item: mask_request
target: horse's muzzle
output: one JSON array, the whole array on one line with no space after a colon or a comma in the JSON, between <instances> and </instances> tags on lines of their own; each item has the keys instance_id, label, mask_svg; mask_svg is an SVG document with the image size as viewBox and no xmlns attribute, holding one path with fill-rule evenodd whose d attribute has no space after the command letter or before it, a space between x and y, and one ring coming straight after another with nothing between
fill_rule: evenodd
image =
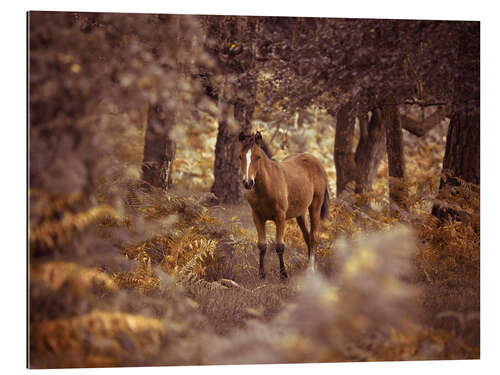
<instances>
[{"instance_id":1,"label":"horse's muzzle","mask_svg":"<svg viewBox=\"0 0 500 375\"><path fill-rule=\"evenodd\" d=\"M243 182L243 186L244 184L245 189L250 190L254 187L255 183L254 179L252 179L248 181L244 179Z\"/></svg>"}]
</instances>

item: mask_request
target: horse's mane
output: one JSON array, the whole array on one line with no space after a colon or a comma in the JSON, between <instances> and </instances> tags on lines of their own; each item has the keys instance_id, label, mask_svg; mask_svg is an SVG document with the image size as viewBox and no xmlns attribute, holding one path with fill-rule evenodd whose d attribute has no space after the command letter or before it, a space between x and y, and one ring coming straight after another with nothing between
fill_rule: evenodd
<instances>
[{"instance_id":1,"label":"horse's mane","mask_svg":"<svg viewBox=\"0 0 500 375\"><path fill-rule=\"evenodd\" d=\"M272 154L269 147L265 142L262 137L256 140L254 136L247 136L242 140L244 149L246 149L250 148L255 144L257 144L264 152L268 158L272 160Z\"/></svg>"},{"instance_id":2,"label":"horse's mane","mask_svg":"<svg viewBox=\"0 0 500 375\"><path fill-rule=\"evenodd\" d=\"M268 146L264 141L263 139L259 139L261 140L257 141L257 145L262 149L268 158L272 160L272 154Z\"/></svg>"}]
</instances>

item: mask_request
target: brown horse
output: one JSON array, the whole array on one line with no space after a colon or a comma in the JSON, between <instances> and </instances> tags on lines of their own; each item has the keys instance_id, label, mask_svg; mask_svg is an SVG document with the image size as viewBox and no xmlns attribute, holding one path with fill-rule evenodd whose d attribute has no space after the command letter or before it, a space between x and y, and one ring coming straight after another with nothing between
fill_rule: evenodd
<instances>
[{"instance_id":1,"label":"brown horse","mask_svg":"<svg viewBox=\"0 0 500 375\"><path fill-rule=\"evenodd\" d=\"M246 197L252 209L253 218L258 234L258 247L260 251L259 272L261 278L265 278L264 263L264 258L266 251L266 241L265 224L268 219L274 221L276 226L276 251L279 258L281 279L287 278L283 257L284 249L283 236L286 219L296 218L308 248L308 256L310 268L314 271L315 267L315 248L318 240L317 236L320 219L327 216L329 204L329 198L326 173L318 159L307 153L291 155L287 156L281 163L272 160L260 133L254 135L246 135L240 132L239 139L241 146L240 157L243 176L243 185L247 190ZM310 216L310 231L306 228L305 217L307 209Z\"/></svg>"}]
</instances>

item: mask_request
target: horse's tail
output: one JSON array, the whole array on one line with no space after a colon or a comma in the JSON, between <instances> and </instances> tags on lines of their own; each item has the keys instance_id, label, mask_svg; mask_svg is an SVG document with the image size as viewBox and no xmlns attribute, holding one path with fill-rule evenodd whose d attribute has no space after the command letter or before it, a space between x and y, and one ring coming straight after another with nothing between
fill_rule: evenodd
<instances>
[{"instance_id":1,"label":"horse's tail","mask_svg":"<svg viewBox=\"0 0 500 375\"><path fill-rule=\"evenodd\" d=\"M323 205L322 203L320 214L320 218L323 219L327 217L329 210L329 203L330 201L328 189L328 184L325 189L324 198Z\"/></svg>"}]
</instances>

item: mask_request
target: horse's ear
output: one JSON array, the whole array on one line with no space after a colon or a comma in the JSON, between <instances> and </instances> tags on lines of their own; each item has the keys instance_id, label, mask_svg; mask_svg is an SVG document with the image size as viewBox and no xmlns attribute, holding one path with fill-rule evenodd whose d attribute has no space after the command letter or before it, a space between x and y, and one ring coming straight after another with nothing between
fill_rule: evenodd
<instances>
[{"instance_id":1,"label":"horse's ear","mask_svg":"<svg viewBox=\"0 0 500 375\"><path fill-rule=\"evenodd\" d=\"M238 138L240 142L243 142L245 138L245 134L242 132L241 131Z\"/></svg>"},{"instance_id":2,"label":"horse's ear","mask_svg":"<svg viewBox=\"0 0 500 375\"><path fill-rule=\"evenodd\" d=\"M261 141L262 141L262 136L260 132L258 130L255 135L255 140L256 142Z\"/></svg>"}]
</instances>

